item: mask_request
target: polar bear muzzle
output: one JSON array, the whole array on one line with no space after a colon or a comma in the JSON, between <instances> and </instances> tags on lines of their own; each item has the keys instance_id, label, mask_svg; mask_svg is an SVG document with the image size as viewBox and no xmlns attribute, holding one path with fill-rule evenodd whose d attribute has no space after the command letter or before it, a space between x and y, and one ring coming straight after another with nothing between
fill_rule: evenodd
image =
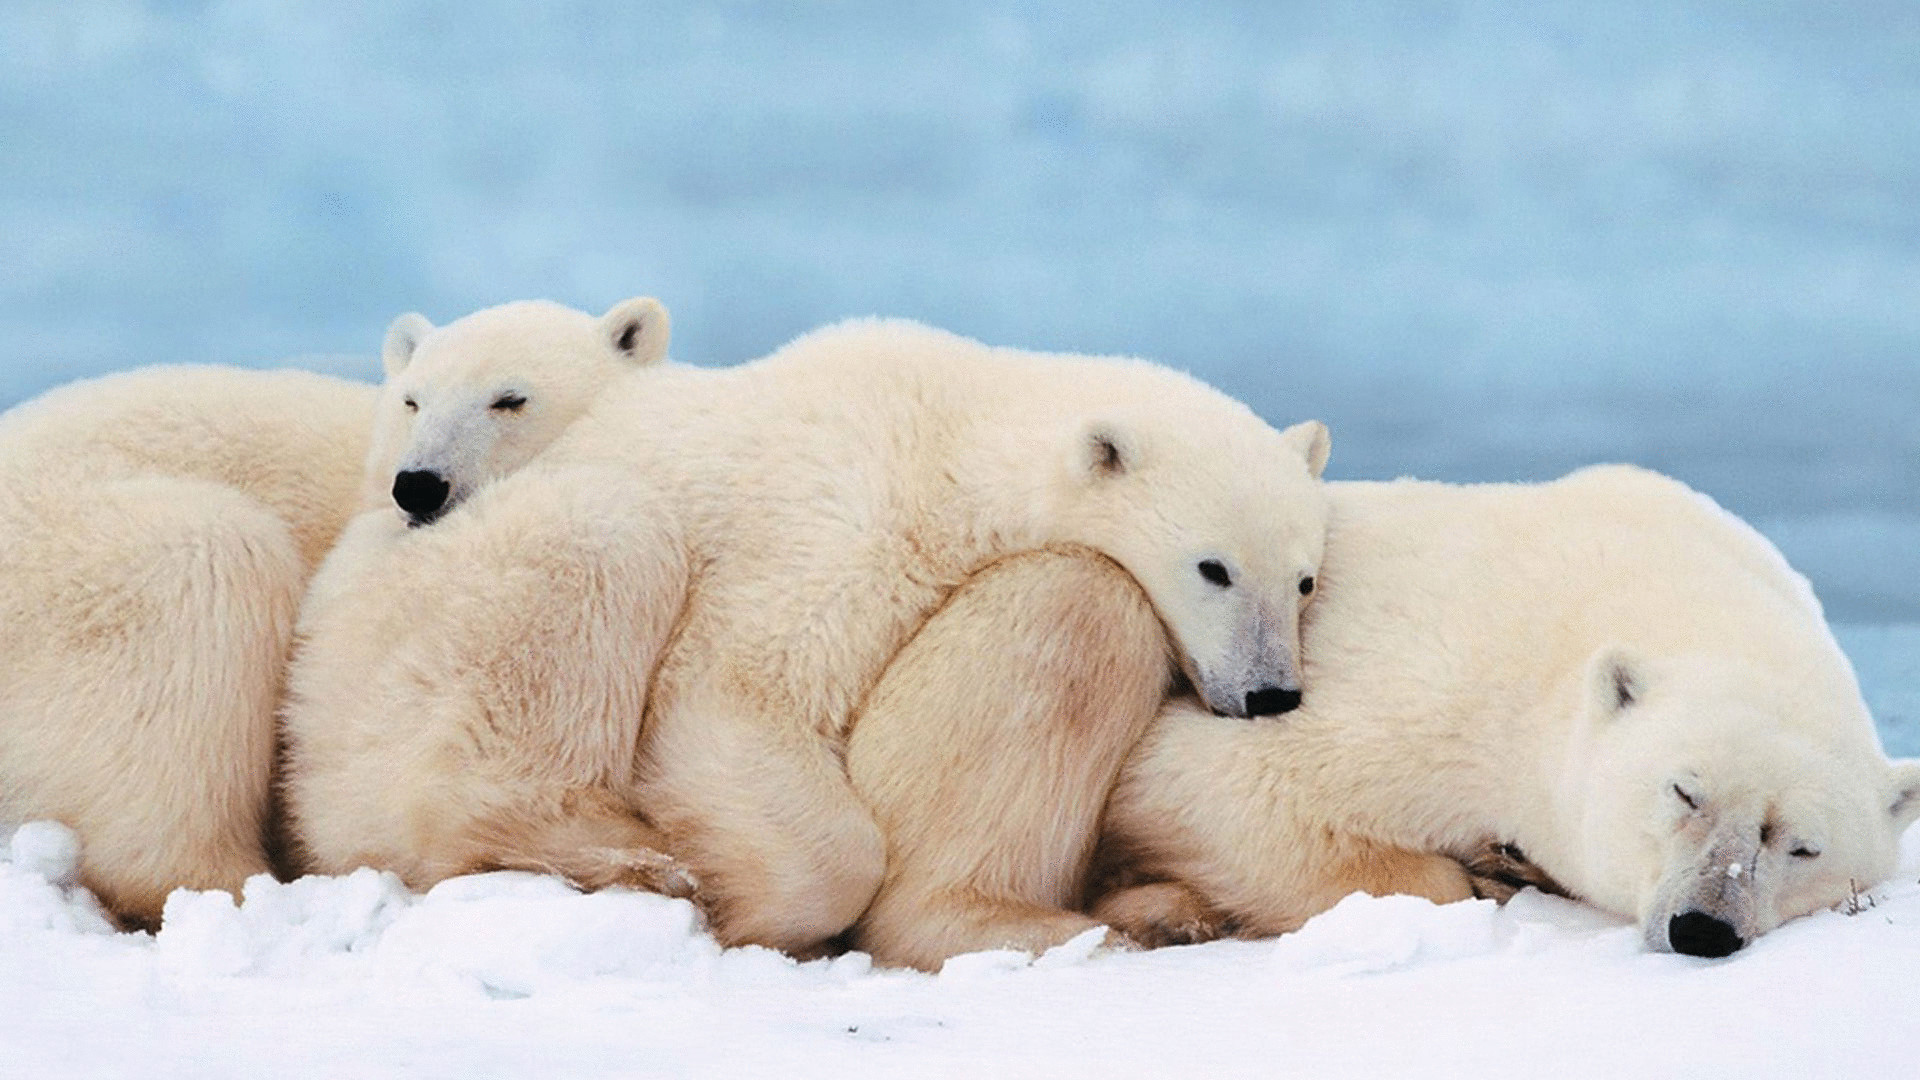
<instances>
[{"instance_id":1,"label":"polar bear muzzle","mask_svg":"<svg viewBox=\"0 0 1920 1080\"><path fill-rule=\"evenodd\" d=\"M1269 686L1246 693L1246 714L1249 718L1284 714L1298 708L1303 700L1300 689Z\"/></svg>"},{"instance_id":2,"label":"polar bear muzzle","mask_svg":"<svg viewBox=\"0 0 1920 1080\"><path fill-rule=\"evenodd\" d=\"M404 470L397 473L392 489L392 497L395 503L407 516L409 526L415 527L432 523L447 509L451 486L439 473L431 470Z\"/></svg>"},{"instance_id":3,"label":"polar bear muzzle","mask_svg":"<svg viewBox=\"0 0 1920 1080\"><path fill-rule=\"evenodd\" d=\"M1700 910L1691 910L1674 915L1669 919L1667 930L1668 943L1675 953L1705 958L1721 958L1732 954L1744 946L1745 941L1729 922Z\"/></svg>"}]
</instances>

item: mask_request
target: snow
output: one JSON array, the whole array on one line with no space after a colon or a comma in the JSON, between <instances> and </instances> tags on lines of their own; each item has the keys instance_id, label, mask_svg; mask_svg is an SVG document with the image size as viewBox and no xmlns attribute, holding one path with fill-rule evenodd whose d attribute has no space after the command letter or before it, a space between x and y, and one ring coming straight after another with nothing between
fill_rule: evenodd
<instances>
[{"instance_id":1,"label":"snow","mask_svg":"<svg viewBox=\"0 0 1920 1080\"><path fill-rule=\"evenodd\" d=\"M1550 1075L1900 1076L1920 1052L1920 1027L1910 1020L1912 973L1920 963L1920 828L1908 835L1900 875L1861 897L1858 913L1828 912L1791 922L1723 962L1644 952L1636 929L1574 902L1526 892L1503 908L1482 900L1441 906L1410 897L1350 897L1291 936L1144 952L1110 952L1091 933L1039 957L1003 951L957 957L938 975L875 969L862 953L800 964L763 948L719 949L688 902L632 892L578 893L554 879L506 872L453 879L416 897L391 876L365 869L343 877L250 881L239 905L225 893L176 892L158 935L112 933L84 893L59 883L73 852L59 825L22 827L0 875L0 1075L194 1077L773 1076L843 1080L869 1076L1478 1076L1522 1070Z\"/></svg>"}]
</instances>

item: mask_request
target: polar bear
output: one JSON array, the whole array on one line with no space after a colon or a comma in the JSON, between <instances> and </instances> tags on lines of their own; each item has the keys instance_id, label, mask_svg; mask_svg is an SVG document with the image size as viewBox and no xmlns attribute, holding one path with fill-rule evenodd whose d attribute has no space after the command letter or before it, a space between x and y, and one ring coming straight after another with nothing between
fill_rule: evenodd
<instances>
[{"instance_id":1,"label":"polar bear","mask_svg":"<svg viewBox=\"0 0 1920 1080\"><path fill-rule=\"evenodd\" d=\"M349 524L307 588L295 640L311 637L333 616L333 597L353 590L400 545L432 547L423 530L492 482L523 467L580 417L609 386L628 374L666 363L671 318L660 300L643 296L619 302L598 318L549 301L514 302L475 312L439 329L415 312L394 319L383 342L384 382L366 460L361 515ZM295 720L286 720L281 731L289 759L309 762L321 741ZM294 868L313 865L300 832L283 819L281 841ZM282 796L291 806L286 818L301 818L303 785L286 781L301 770L290 768L282 778ZM468 563L452 556L446 568L458 574ZM619 488L618 476L608 478L608 491ZM435 592L461 593L457 585Z\"/></svg>"},{"instance_id":2,"label":"polar bear","mask_svg":"<svg viewBox=\"0 0 1920 1080\"><path fill-rule=\"evenodd\" d=\"M1811 589L1757 533L1704 497L1660 475L1616 465L1586 469L1547 485L1456 486L1415 482L1329 484L1331 515L1321 594L1304 628L1310 699L1283 723L1251 725L1176 704L1157 721L1126 765L1107 811L1104 858L1139 886L1104 897L1094 914L1142 940L1193 939L1230 926L1250 935L1290 931L1352 890L1417 893L1441 901L1467 896L1469 883L1447 856L1471 857L1491 844L1515 846L1569 893L1640 924L1648 948L1711 957L1727 955L1786 920L1830 906L1893 872L1899 835L1920 813L1920 763L1886 760L1848 664L1828 630ZM1109 603L1118 616L1134 601L1116 591Z\"/></svg>"},{"instance_id":3,"label":"polar bear","mask_svg":"<svg viewBox=\"0 0 1920 1080\"><path fill-rule=\"evenodd\" d=\"M168 892L177 886L236 889L248 875L268 870L262 827L274 744L272 721L297 605L306 580L356 507L376 391L371 385L295 371L179 366L141 369L60 387L0 417L0 786L0 820L56 819L75 829L85 843L80 877L125 924L153 926Z\"/></svg>"},{"instance_id":4,"label":"polar bear","mask_svg":"<svg viewBox=\"0 0 1920 1080\"><path fill-rule=\"evenodd\" d=\"M1298 615L1321 555L1326 428L1313 421L1277 432L1240 404L1184 375L1140 361L1002 350L909 322L866 319L813 332L764 359L732 369L665 368L615 387L539 460L474 497L462 513L393 548L307 626L293 669L286 723L296 745L289 780L297 830L318 871L377 864L420 887L461 871L507 866L555 870L581 883L698 891L719 938L807 952L848 928L882 885L887 840L849 783L842 760L847 726L880 672L957 585L985 565L1046 551L1098 553L1139 585L1156 625L1159 658L1136 716L1106 718L1093 738L1127 745L1150 718L1176 663L1211 708L1235 716L1274 714L1299 704ZM1100 794L1062 799L1058 808L1091 837ZM1029 815L1054 811L1044 778L1020 793Z\"/></svg>"},{"instance_id":5,"label":"polar bear","mask_svg":"<svg viewBox=\"0 0 1920 1080\"><path fill-rule=\"evenodd\" d=\"M521 467L578 417L614 377L664 360L671 330L666 308L653 297L639 297L617 304L598 319L549 301L514 302L479 311L438 330L418 312L395 318L383 342L384 383L366 471L370 506L390 497L412 526L430 523L463 501L482 485Z\"/></svg>"}]
</instances>

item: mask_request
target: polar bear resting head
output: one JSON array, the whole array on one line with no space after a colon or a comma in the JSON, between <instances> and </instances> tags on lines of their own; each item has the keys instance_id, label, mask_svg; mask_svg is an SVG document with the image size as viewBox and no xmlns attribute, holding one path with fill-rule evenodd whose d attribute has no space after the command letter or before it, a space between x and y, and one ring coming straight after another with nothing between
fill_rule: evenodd
<instances>
[{"instance_id":1,"label":"polar bear resting head","mask_svg":"<svg viewBox=\"0 0 1920 1080\"><path fill-rule=\"evenodd\" d=\"M389 497L412 525L430 524L485 484L522 466L576 420L611 381L633 370L660 362L668 349L669 319L664 305L649 296L620 302L599 318L545 301L517 302L482 310L439 329L415 312L402 315L390 325L382 351L386 376L368 461L368 503Z\"/></svg>"},{"instance_id":2,"label":"polar bear resting head","mask_svg":"<svg viewBox=\"0 0 1920 1080\"><path fill-rule=\"evenodd\" d=\"M1712 957L1727 955L1787 920L1834 906L1892 874L1900 835L1920 814L1920 762L1887 763L1876 750L1864 707L1835 706L1859 700L1852 685L1783 684L1736 657L1704 654L1657 659L1615 648L1595 655L1589 681L1589 704L1574 736L1574 754L1585 759L1561 804L1585 834L1608 840L1582 846L1585 864L1575 875L1590 898L1614 910L1638 913L1645 940L1651 949ZM1828 730L1802 729L1798 717L1825 717ZM1843 723L1852 739L1838 738L1832 727Z\"/></svg>"},{"instance_id":3,"label":"polar bear resting head","mask_svg":"<svg viewBox=\"0 0 1920 1080\"><path fill-rule=\"evenodd\" d=\"M1324 544L1325 500L1319 481L1331 448L1327 428L1318 421L1304 421L1279 432L1253 422L1201 431L1163 410L1145 407L1104 411L1082 434L1082 456L1069 467L1068 489L1055 505L1067 536L1106 552L1138 581L1165 623L1185 676L1211 711L1231 717L1261 717L1291 712L1303 699L1299 638L1301 614L1312 597ZM1262 467L1234 471L1228 463L1214 473L1191 467L1193 461L1258 462Z\"/></svg>"}]
</instances>

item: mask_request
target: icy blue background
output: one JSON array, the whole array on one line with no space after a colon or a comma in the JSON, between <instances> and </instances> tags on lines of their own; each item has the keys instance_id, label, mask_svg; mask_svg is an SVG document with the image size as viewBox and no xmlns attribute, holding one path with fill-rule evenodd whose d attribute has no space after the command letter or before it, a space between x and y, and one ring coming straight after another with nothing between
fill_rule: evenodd
<instances>
[{"instance_id":1,"label":"icy blue background","mask_svg":"<svg viewBox=\"0 0 1920 1080\"><path fill-rule=\"evenodd\" d=\"M0 405L74 376L154 361L307 362L365 374L385 322L407 308L447 321L482 305L539 294L593 310L643 291L670 303L679 359L723 365L758 355L808 327L852 313L909 314L1001 344L1145 354L1196 371L1281 422L1317 414L1336 430L1335 476L1542 478L1597 459L1633 460L1679 475L1758 523L1810 575L1838 621L1877 625L1920 622L1920 4L1718 0L1438 3L652 3L85 3L7 0L0 17ZM1912 638L1847 636L1869 687L1914 686Z\"/></svg>"}]
</instances>

